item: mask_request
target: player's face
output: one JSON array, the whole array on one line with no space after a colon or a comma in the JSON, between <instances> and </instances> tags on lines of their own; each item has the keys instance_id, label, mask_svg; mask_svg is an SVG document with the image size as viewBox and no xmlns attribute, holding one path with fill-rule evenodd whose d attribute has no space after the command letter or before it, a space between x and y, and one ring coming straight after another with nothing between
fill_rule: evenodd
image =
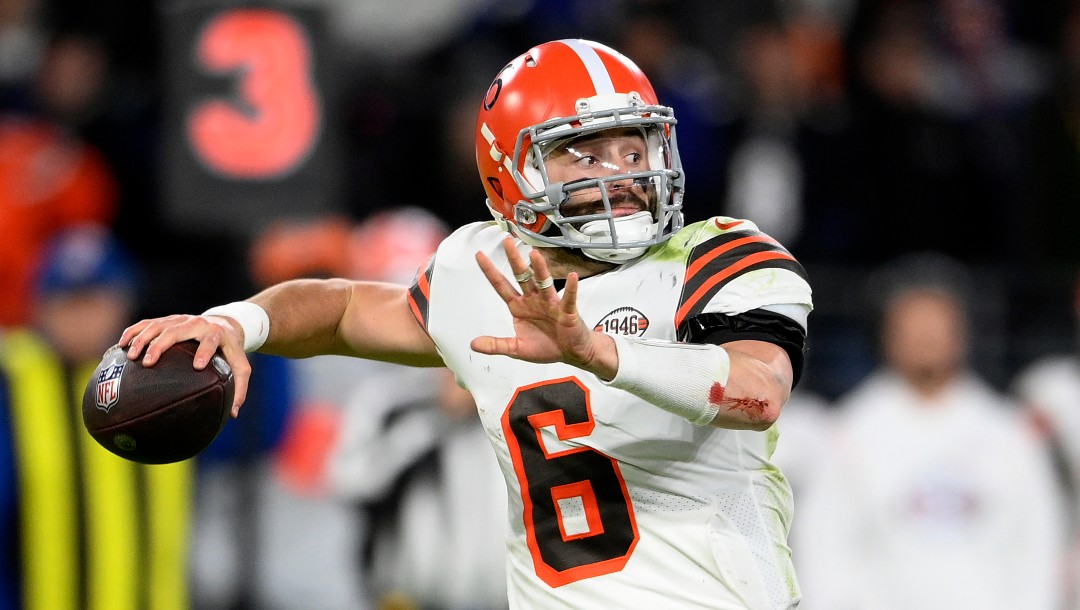
<instances>
[{"instance_id":1,"label":"player's face","mask_svg":"<svg viewBox=\"0 0 1080 610\"><path fill-rule=\"evenodd\" d=\"M575 139L558 147L544 158L550 182L571 183L575 181L648 170L647 145L641 133L634 129L619 129L600 132ZM629 180L606 183L613 214L617 218L650 209L649 198L644 187ZM604 212L604 205L598 188L575 190L559 209L564 216L578 216Z\"/></svg>"}]
</instances>

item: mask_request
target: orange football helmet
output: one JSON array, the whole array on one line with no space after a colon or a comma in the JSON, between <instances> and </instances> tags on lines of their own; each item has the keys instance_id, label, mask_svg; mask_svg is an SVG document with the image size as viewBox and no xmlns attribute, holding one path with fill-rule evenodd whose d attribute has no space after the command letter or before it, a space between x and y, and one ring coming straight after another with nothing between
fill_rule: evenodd
<instances>
[{"instance_id":1,"label":"orange football helmet","mask_svg":"<svg viewBox=\"0 0 1080 610\"><path fill-rule=\"evenodd\" d=\"M663 242L683 226L682 207L684 176L676 144L674 111L659 104L650 81L630 59L606 46L586 40L560 40L538 45L511 61L497 76L485 94L478 117L476 133L477 162L490 211L503 228L533 246L578 248L593 259L622 263L640 256L649 246ZM551 184L543 157L571 139L614 128L639 130L647 145L648 170ZM615 182L643 187L650 201L646 211L619 218L613 214L608 194ZM560 209L571 194L594 193L603 203L604 212L585 216L565 216Z\"/></svg>"}]
</instances>

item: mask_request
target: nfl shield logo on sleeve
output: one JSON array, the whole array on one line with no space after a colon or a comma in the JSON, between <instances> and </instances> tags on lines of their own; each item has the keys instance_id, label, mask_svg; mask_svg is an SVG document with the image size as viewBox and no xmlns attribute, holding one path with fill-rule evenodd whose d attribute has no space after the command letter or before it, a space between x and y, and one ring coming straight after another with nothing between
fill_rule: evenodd
<instances>
[{"instance_id":1,"label":"nfl shield logo on sleeve","mask_svg":"<svg viewBox=\"0 0 1080 610\"><path fill-rule=\"evenodd\" d=\"M110 408L117 403L119 396L120 383L124 368L124 362L113 364L101 370L98 375L96 404L99 409L108 412Z\"/></svg>"}]
</instances>

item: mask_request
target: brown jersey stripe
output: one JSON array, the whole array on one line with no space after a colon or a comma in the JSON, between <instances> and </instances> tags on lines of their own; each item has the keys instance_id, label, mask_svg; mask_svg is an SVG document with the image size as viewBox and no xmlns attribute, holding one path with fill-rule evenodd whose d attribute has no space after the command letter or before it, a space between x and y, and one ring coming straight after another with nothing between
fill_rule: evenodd
<instances>
[{"instance_id":1,"label":"brown jersey stripe","mask_svg":"<svg viewBox=\"0 0 1080 610\"><path fill-rule=\"evenodd\" d=\"M430 288L430 283L433 271L435 256L432 255L418 273L416 279L408 292L408 301L411 309L418 322L426 332L428 328Z\"/></svg>"},{"instance_id":2,"label":"brown jersey stripe","mask_svg":"<svg viewBox=\"0 0 1080 610\"><path fill-rule=\"evenodd\" d=\"M427 326L425 313L426 307L422 310L414 297L412 289L410 290L407 299L413 315L417 321L426 332L427 330Z\"/></svg>"},{"instance_id":3,"label":"brown jersey stripe","mask_svg":"<svg viewBox=\"0 0 1080 610\"><path fill-rule=\"evenodd\" d=\"M725 267L717 273L711 274L689 297L685 298L676 314L675 321L676 328L680 327L687 317L693 313L699 313L712 295L719 291L722 286L732 279L743 273L759 268L780 267L792 269L789 265L777 264L772 261L785 261L795 265L801 272L801 267L793 257L785 251L764 251L747 255ZM683 290L688 289L688 284Z\"/></svg>"},{"instance_id":4,"label":"brown jersey stripe","mask_svg":"<svg viewBox=\"0 0 1080 610\"><path fill-rule=\"evenodd\" d=\"M681 299L680 306L706 282L714 275L719 273L742 258L754 253L770 251L779 252L790 255L786 249L768 235L755 230L743 230L730 232L716 236L694 247L687 262L687 269Z\"/></svg>"},{"instance_id":5,"label":"brown jersey stripe","mask_svg":"<svg viewBox=\"0 0 1080 610\"><path fill-rule=\"evenodd\" d=\"M677 327L682 325L688 318L701 312L710 299L728 282L746 272L761 268L785 268L805 279L806 274L802 267L783 246L764 233L754 230L729 231L714 237L700 244L693 249L687 262L687 270L680 303L675 320Z\"/></svg>"},{"instance_id":6,"label":"brown jersey stripe","mask_svg":"<svg viewBox=\"0 0 1080 610\"><path fill-rule=\"evenodd\" d=\"M756 243L769 244L780 248L780 244L768 236L763 234L744 236L743 237L724 242L698 256L691 255L691 260L686 273L684 283L689 284L695 275L716 258L730 251L745 245ZM708 246L713 240L702 244Z\"/></svg>"}]
</instances>

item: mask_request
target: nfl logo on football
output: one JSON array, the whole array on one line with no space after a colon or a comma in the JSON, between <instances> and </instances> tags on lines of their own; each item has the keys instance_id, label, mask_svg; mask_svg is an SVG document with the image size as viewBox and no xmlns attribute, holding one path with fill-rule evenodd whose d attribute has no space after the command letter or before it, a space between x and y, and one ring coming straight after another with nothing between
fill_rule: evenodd
<instances>
[{"instance_id":1,"label":"nfl logo on football","mask_svg":"<svg viewBox=\"0 0 1080 610\"><path fill-rule=\"evenodd\" d=\"M119 391L120 381L124 368L124 363L116 363L100 371L97 386L97 393L96 406L106 412L117 403L119 396Z\"/></svg>"}]
</instances>

